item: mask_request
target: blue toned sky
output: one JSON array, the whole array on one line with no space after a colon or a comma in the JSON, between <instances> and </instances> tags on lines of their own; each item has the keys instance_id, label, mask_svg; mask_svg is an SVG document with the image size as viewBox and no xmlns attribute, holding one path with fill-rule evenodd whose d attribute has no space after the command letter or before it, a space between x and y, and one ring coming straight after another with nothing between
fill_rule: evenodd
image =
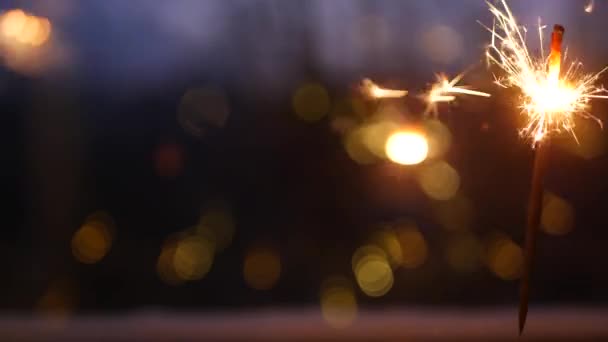
<instances>
[{"instance_id":1,"label":"blue toned sky","mask_svg":"<svg viewBox=\"0 0 608 342\"><path fill-rule=\"evenodd\" d=\"M191 74L240 79L247 75L263 83L279 82L297 72L304 60L326 75L357 75L374 70L387 73L409 71L428 72L439 69L460 70L480 61L488 35L476 21L491 22L486 3L480 0L435 0L415 1L381 0L284 1L278 0L157 0L115 0L95 1L55 0L50 2L32 1L4 1L0 6L2 10L19 7L52 20L55 38L70 54L69 64L62 71L102 85L126 84L130 86L143 85ZM508 2L521 23L533 27L540 16L547 24L560 23L567 27L566 43L594 67L603 64L600 57L587 57L604 51L602 35L590 33L604 31L603 15L608 9L600 2L592 14L585 14L583 1L551 0L527 1L520 0Z\"/></svg>"}]
</instances>

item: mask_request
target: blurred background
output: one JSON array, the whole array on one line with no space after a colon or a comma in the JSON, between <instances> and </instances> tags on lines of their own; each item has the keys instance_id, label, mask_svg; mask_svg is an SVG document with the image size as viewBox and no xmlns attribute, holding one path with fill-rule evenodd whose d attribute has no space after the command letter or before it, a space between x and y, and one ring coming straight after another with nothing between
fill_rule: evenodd
<instances>
[{"instance_id":1,"label":"blurred background","mask_svg":"<svg viewBox=\"0 0 608 342\"><path fill-rule=\"evenodd\" d=\"M310 0L301 2L273 0L188 0L24 1L0 2L0 102L6 208L0 244L0 306L5 315L71 317L90 314L111 315L140 311L232 312L244 310L308 310L332 330L350 327L368 310L409 308L467 310L512 306L517 303L517 280L521 273L523 233L533 154L530 144L517 135L523 121L514 105L518 94L496 87L482 55L490 37L477 21L492 24L484 1ZM608 164L608 135L592 120L577 120L578 144L569 136L557 137L552 145L532 293L533 305L570 305L598 308L608 303L606 199ZM565 25L569 54L584 60L586 71L600 70L608 61L608 47L604 44L608 3L559 0L513 1L509 4L522 24L534 26L539 16L547 23ZM492 98L460 97L451 104L439 104L437 117L423 115L426 105L421 98L442 71L451 77L467 69L463 83L492 94ZM374 101L361 94L360 83L363 78L411 92L407 98ZM608 103L594 100L592 112L602 120L608 119ZM530 46L539 48L534 36Z\"/></svg>"}]
</instances>

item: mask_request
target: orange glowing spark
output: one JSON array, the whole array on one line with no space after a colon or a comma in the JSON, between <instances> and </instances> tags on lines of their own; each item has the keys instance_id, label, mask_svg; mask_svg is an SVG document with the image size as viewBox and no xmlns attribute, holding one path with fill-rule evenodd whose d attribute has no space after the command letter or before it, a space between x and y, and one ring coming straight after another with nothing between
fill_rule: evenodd
<instances>
[{"instance_id":1,"label":"orange glowing spark","mask_svg":"<svg viewBox=\"0 0 608 342\"><path fill-rule=\"evenodd\" d=\"M525 38L526 29L519 26L505 0L500 0L501 8L487 2L495 24L490 28L482 24L491 34L491 42L486 52L488 63L496 65L505 72L504 76L494 78L497 85L507 88L518 88L521 92L519 107L527 117L528 123L519 131L522 136L531 139L534 145L544 139L551 133L569 132L576 140L574 116L596 120L601 125L601 121L589 112L591 98L608 98L608 93L603 86L594 86L600 76L608 67L603 69L597 73L585 74L581 72L582 64L577 61L572 61L560 76L561 53L554 52L546 59L542 50L542 32L545 27L539 23L538 28L541 45L540 57L532 57L528 51Z\"/></svg>"},{"instance_id":2,"label":"orange glowing spark","mask_svg":"<svg viewBox=\"0 0 608 342\"><path fill-rule=\"evenodd\" d=\"M372 98L400 98L406 96L409 92L405 90L398 90L383 88L379 86L369 79L366 78L362 81L361 88L364 93L368 96Z\"/></svg>"},{"instance_id":3,"label":"orange glowing spark","mask_svg":"<svg viewBox=\"0 0 608 342\"><path fill-rule=\"evenodd\" d=\"M461 73L451 80L450 81L445 74L441 74L436 75L437 79L436 83L432 85L430 91L422 97L427 103L427 107L425 114L432 112L437 116L437 103L444 102L453 102L456 98L455 94L461 94L485 97L490 97L490 94L469 89L467 86L459 86L457 85L463 77L465 73Z\"/></svg>"}]
</instances>

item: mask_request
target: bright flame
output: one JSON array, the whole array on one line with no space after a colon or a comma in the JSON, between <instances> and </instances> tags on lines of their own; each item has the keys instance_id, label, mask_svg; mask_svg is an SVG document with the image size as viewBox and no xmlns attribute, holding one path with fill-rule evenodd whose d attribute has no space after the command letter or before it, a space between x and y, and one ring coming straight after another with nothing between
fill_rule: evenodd
<instances>
[{"instance_id":1,"label":"bright flame","mask_svg":"<svg viewBox=\"0 0 608 342\"><path fill-rule=\"evenodd\" d=\"M581 70L582 64L577 61L572 61L560 78L559 64L555 56L546 58L542 49L543 41L542 33L544 28L539 22L538 29L541 46L540 58L531 56L527 49L525 37L526 29L519 26L515 18L508 7L505 0L501 0L501 9L487 2L494 19L494 26L490 28L482 24L492 35L491 42L486 53L488 62L496 65L504 71L506 75L495 79L496 84L505 88L515 87L520 89L521 93L519 106L527 117L528 121L525 127L519 131L522 136L533 140L533 144L539 142L549 134L565 131L576 137L574 130L574 115L596 120L601 126L601 121L588 112L590 98L608 98L606 90L602 86L598 87L594 85L606 68L595 74L583 74Z\"/></svg>"},{"instance_id":2,"label":"bright flame","mask_svg":"<svg viewBox=\"0 0 608 342\"><path fill-rule=\"evenodd\" d=\"M414 132L401 131L393 134L389 137L386 143L385 150L387 155L390 160L398 164L407 165L412 165L419 164L427 158L428 152L428 143L426 137L420 133Z\"/></svg>"},{"instance_id":3,"label":"bright flame","mask_svg":"<svg viewBox=\"0 0 608 342\"><path fill-rule=\"evenodd\" d=\"M485 97L490 97L490 94L469 89L468 86L457 86L458 82L460 82L464 75L462 72L450 81L445 74L440 74L436 75L437 79L436 83L432 85L430 91L423 96L428 105L425 114L432 112L436 115L438 114L437 107L437 103L444 102L453 102L456 98L455 94L462 94Z\"/></svg>"},{"instance_id":4,"label":"bright flame","mask_svg":"<svg viewBox=\"0 0 608 342\"><path fill-rule=\"evenodd\" d=\"M365 78L362 82L361 87L363 92L368 96L372 98L400 98L406 96L409 92L405 90L397 90L382 88L369 79Z\"/></svg>"}]
</instances>

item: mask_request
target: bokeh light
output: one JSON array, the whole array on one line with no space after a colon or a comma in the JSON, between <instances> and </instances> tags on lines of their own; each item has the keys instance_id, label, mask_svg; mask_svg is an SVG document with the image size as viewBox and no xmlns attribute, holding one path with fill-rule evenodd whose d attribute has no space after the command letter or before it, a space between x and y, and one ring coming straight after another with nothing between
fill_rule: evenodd
<instances>
[{"instance_id":1,"label":"bokeh light","mask_svg":"<svg viewBox=\"0 0 608 342\"><path fill-rule=\"evenodd\" d=\"M39 46L45 43L48 39L51 33L51 25L48 19L28 14L19 9L15 9L5 12L0 18L0 30L5 41L10 41L26 45L35 46Z\"/></svg>"},{"instance_id":2,"label":"bokeh light","mask_svg":"<svg viewBox=\"0 0 608 342\"><path fill-rule=\"evenodd\" d=\"M379 159L387 159L386 147L387 141L399 128L399 125L391 121L386 120L372 123L362 126L364 143L367 149Z\"/></svg>"},{"instance_id":3,"label":"bokeh light","mask_svg":"<svg viewBox=\"0 0 608 342\"><path fill-rule=\"evenodd\" d=\"M234 219L227 203L219 200L206 205L196 225L169 237L163 245L157 263L157 271L160 278L166 283L172 285L178 285L186 281L192 281L204 278L211 269L217 253L229 246L233 238L235 227Z\"/></svg>"},{"instance_id":4,"label":"bokeh light","mask_svg":"<svg viewBox=\"0 0 608 342\"><path fill-rule=\"evenodd\" d=\"M427 158L428 152L428 144L425 136L419 132L411 131L399 131L391 134L386 143L386 154L390 160L396 163L404 165L413 165L421 163Z\"/></svg>"},{"instance_id":5,"label":"bokeh light","mask_svg":"<svg viewBox=\"0 0 608 342\"><path fill-rule=\"evenodd\" d=\"M397 237L400 244L402 255L402 260L401 264L404 268L413 269L423 265L428 256L428 245L423 235L414 224L410 223L405 224L401 224L397 229Z\"/></svg>"},{"instance_id":6,"label":"bokeh light","mask_svg":"<svg viewBox=\"0 0 608 342\"><path fill-rule=\"evenodd\" d=\"M177 238L169 238L163 245L159 256L156 264L156 268L158 275L161 280L167 284L174 286L178 285L184 282L186 280L179 276L176 272L174 265L174 258L177 245Z\"/></svg>"},{"instance_id":7,"label":"bokeh light","mask_svg":"<svg viewBox=\"0 0 608 342\"><path fill-rule=\"evenodd\" d=\"M329 115L332 119L339 118L348 118L353 120L353 122L358 122L360 119L365 117L368 111L364 101L361 97L357 94L353 96L340 97L336 98L331 104L331 109ZM347 130L336 130L337 133L344 134Z\"/></svg>"},{"instance_id":8,"label":"bokeh light","mask_svg":"<svg viewBox=\"0 0 608 342\"><path fill-rule=\"evenodd\" d=\"M387 142L395 133L403 131L407 133L418 131L411 130L407 131L403 129L406 123L404 117L408 113L408 109L401 103L387 101L380 103L374 111L363 108L356 108L361 106L355 100L350 106L353 108L346 109L349 105L342 100L337 106L332 113L332 127L338 132L344 134L343 137L344 146L350 158L359 164L366 165L388 158L387 153ZM397 146L393 145L392 147L402 148L403 146ZM403 154L401 150L394 152ZM407 148L411 146L405 146Z\"/></svg>"},{"instance_id":9,"label":"bokeh light","mask_svg":"<svg viewBox=\"0 0 608 342\"><path fill-rule=\"evenodd\" d=\"M213 87L190 88L182 97L178 108L178 120L183 129L188 133L197 137L203 137L212 130L221 128L225 126L229 116L230 112L227 98L222 90Z\"/></svg>"},{"instance_id":10,"label":"bokeh light","mask_svg":"<svg viewBox=\"0 0 608 342\"><path fill-rule=\"evenodd\" d=\"M333 131L338 134L342 136L353 130L357 127L358 123L357 119L351 116L346 115L334 114L332 113L330 121L330 125ZM336 110L340 110L339 108Z\"/></svg>"},{"instance_id":11,"label":"bokeh light","mask_svg":"<svg viewBox=\"0 0 608 342\"><path fill-rule=\"evenodd\" d=\"M14 9L6 12L0 18L0 25L2 33L4 37L13 38L18 37L22 31L25 24L28 16L22 10L18 9Z\"/></svg>"},{"instance_id":12,"label":"bokeh light","mask_svg":"<svg viewBox=\"0 0 608 342\"><path fill-rule=\"evenodd\" d=\"M250 249L245 256L243 267L243 275L246 283L252 288L258 290L269 290L273 288L279 280L281 273L281 261L279 253L274 249L268 246L257 246Z\"/></svg>"},{"instance_id":13,"label":"bokeh light","mask_svg":"<svg viewBox=\"0 0 608 342\"><path fill-rule=\"evenodd\" d=\"M434 213L437 220L441 225L444 228L449 231L455 232L457 231L461 232L469 229L472 223L474 216L474 207L472 201L462 194L457 194L457 195L448 200L434 203Z\"/></svg>"},{"instance_id":14,"label":"bokeh light","mask_svg":"<svg viewBox=\"0 0 608 342\"><path fill-rule=\"evenodd\" d=\"M201 236L199 235L192 235L183 238L178 242L173 253L173 268L177 276L184 280L197 280L202 278L210 271L214 257L214 249L213 244Z\"/></svg>"},{"instance_id":15,"label":"bokeh light","mask_svg":"<svg viewBox=\"0 0 608 342\"><path fill-rule=\"evenodd\" d=\"M183 169L184 159L184 154L181 146L175 143L169 143L158 146L155 155L155 164L156 174L160 177L171 179L175 178L180 175Z\"/></svg>"},{"instance_id":16,"label":"bokeh light","mask_svg":"<svg viewBox=\"0 0 608 342\"><path fill-rule=\"evenodd\" d=\"M26 14L20 10L13 10L5 13L0 20L0 25L5 38L13 39L16 42L23 44L34 46L39 46L45 43L49 38L51 31L51 25L48 19Z\"/></svg>"},{"instance_id":17,"label":"bokeh light","mask_svg":"<svg viewBox=\"0 0 608 342\"><path fill-rule=\"evenodd\" d=\"M422 50L427 58L434 62L444 64L448 64L452 63L460 57L464 51L463 38L461 34L450 27L443 25L436 25L423 33L421 39L421 44Z\"/></svg>"},{"instance_id":18,"label":"bokeh light","mask_svg":"<svg viewBox=\"0 0 608 342\"><path fill-rule=\"evenodd\" d=\"M328 114L330 107L330 98L328 92L322 85L314 83L308 83L300 86L293 95L293 101L292 99L293 108L297 116L301 119L308 122L314 122L321 119Z\"/></svg>"},{"instance_id":19,"label":"bokeh light","mask_svg":"<svg viewBox=\"0 0 608 342\"><path fill-rule=\"evenodd\" d=\"M451 132L447 126L440 121L435 119L429 119L424 121L423 128L427 142L428 146L428 158L437 158L443 156L449 149L451 144L452 138Z\"/></svg>"},{"instance_id":20,"label":"bokeh light","mask_svg":"<svg viewBox=\"0 0 608 342\"><path fill-rule=\"evenodd\" d=\"M434 55L439 63L455 63L445 68L427 65L416 45L417 36L400 42L386 38L408 29L397 13L412 11L411 25L433 27L433 4L401 5L393 16L387 4L326 5L361 19L362 26L339 34L349 40L352 33L370 53L366 56L355 56L342 70L322 70L330 64L319 53L318 36L346 27L315 4L305 5L306 17L291 23L299 7L267 5L260 9L268 20L247 20L244 27L221 27L205 50L155 25L141 25L151 12L140 17L129 8L82 6L71 0L60 1L74 4L74 16L59 17L28 3L27 11L48 15L51 21L19 9L0 13L0 50L0 60L35 52L44 60L59 41L75 54L65 70L58 69L38 77L26 77L8 67L0 78L11 139L23 142L24 156L10 155L6 162L19 178L16 187L25 191L10 212L25 217L24 226L7 233L4 253L9 265L5 270L9 307L42 307L60 311L81 304L78 310L121 310L149 305L216 312L260 305L307 304L332 327L360 329L356 318L370 319L363 302L377 305L417 303L490 302L515 288L501 279L517 279L521 272L521 201L526 190L524 182L503 181L528 174L524 147L515 145L515 126L515 118L499 113L512 98L502 95L487 103L466 101L442 122L422 114L425 104L419 97L431 70L462 71L461 56L475 50L458 51L461 41ZM582 207L601 202L601 183L584 198L585 188L601 178L608 139L595 124L583 121L577 122L578 142L565 138L564 151L552 151L558 162L549 183L559 184L559 195L545 194L540 227L546 234L559 235L570 233L577 222L586 226L573 237L585 251L555 270L557 274L538 278L545 282L584 271L601 273L602 264L588 266L598 255L589 249L601 241L601 207ZM353 88L362 76L371 76L381 84L410 91L409 96L397 99L369 99ZM242 5L214 5L213 14L227 15L237 22L249 13ZM72 276L81 293L62 287L45 288L47 281L61 275ZM275 56L288 57L274 75L282 81L269 87L257 75L272 73ZM490 243L483 238L492 221L515 238L495 237ZM492 78L482 67L476 80L466 79L475 88L491 87ZM106 212L97 212L81 222L83 210L99 204L110 207L117 222ZM450 39L450 28L434 27L427 35L440 35L434 46ZM567 281L550 292L547 297L572 287ZM564 245L567 238L548 238L547 244ZM192 6L184 6L170 20L178 20ZM374 51L377 36L388 49ZM256 244L270 235L278 244ZM190 56L177 56L171 50L190 50ZM321 16L330 23L319 29L317 19ZM100 18L89 17L96 8L104 13ZM489 125L491 132L478 132L482 124ZM142 36L140 26L155 28ZM208 137L206 141L193 140L189 135ZM598 158L593 164L579 158ZM569 251L552 251L563 256Z\"/></svg>"},{"instance_id":21,"label":"bokeh light","mask_svg":"<svg viewBox=\"0 0 608 342\"><path fill-rule=\"evenodd\" d=\"M366 165L371 164L379 160L377 156L370 150L366 143L366 134L365 127L359 127L349 132L345 137L344 141L344 145L347 153L351 159L357 163L362 165Z\"/></svg>"},{"instance_id":22,"label":"bokeh light","mask_svg":"<svg viewBox=\"0 0 608 342\"><path fill-rule=\"evenodd\" d=\"M32 16L28 16L25 21L22 27L20 34L16 35L15 38L18 41L24 44L33 44L35 38L39 30L40 25L38 19Z\"/></svg>"},{"instance_id":23,"label":"bokeh light","mask_svg":"<svg viewBox=\"0 0 608 342\"><path fill-rule=\"evenodd\" d=\"M371 240L373 244L381 248L385 253L390 263L393 267L400 266L403 262L403 253L401 247L402 247L398 237L394 230L390 229L382 229L372 235L372 239Z\"/></svg>"},{"instance_id":24,"label":"bokeh light","mask_svg":"<svg viewBox=\"0 0 608 342\"><path fill-rule=\"evenodd\" d=\"M113 233L116 229L116 225L114 219L108 212L101 210L94 212L88 216L86 217L85 222L92 223L98 223L103 225L107 228L109 232Z\"/></svg>"},{"instance_id":25,"label":"bokeh light","mask_svg":"<svg viewBox=\"0 0 608 342\"><path fill-rule=\"evenodd\" d=\"M353 270L358 284L361 290L367 295L371 297L379 297L385 295L392 287L394 281L393 272L385 252L379 247L371 245L365 245L356 250L352 259Z\"/></svg>"},{"instance_id":26,"label":"bokeh light","mask_svg":"<svg viewBox=\"0 0 608 342\"><path fill-rule=\"evenodd\" d=\"M575 216L573 207L564 199L552 193L545 193L543 200L543 205L541 217L541 229L546 233L552 235L565 235L573 229Z\"/></svg>"},{"instance_id":27,"label":"bokeh light","mask_svg":"<svg viewBox=\"0 0 608 342\"><path fill-rule=\"evenodd\" d=\"M490 270L498 277L504 280L512 280L520 278L523 266L523 253L521 247L507 237L501 235L497 235L490 238L487 245L486 250L485 262Z\"/></svg>"},{"instance_id":28,"label":"bokeh light","mask_svg":"<svg viewBox=\"0 0 608 342\"><path fill-rule=\"evenodd\" d=\"M103 259L110 249L113 241L113 221L107 213L99 212L91 215L86 219L84 224L74 234L71 241L72 252L75 258L80 262L87 264L91 264L96 263Z\"/></svg>"},{"instance_id":29,"label":"bokeh light","mask_svg":"<svg viewBox=\"0 0 608 342\"><path fill-rule=\"evenodd\" d=\"M197 233L207 237L213 241L216 251L221 251L228 247L232 241L235 233L235 221L229 205L222 201L217 201L208 205L201 215L197 228Z\"/></svg>"},{"instance_id":30,"label":"bokeh light","mask_svg":"<svg viewBox=\"0 0 608 342\"><path fill-rule=\"evenodd\" d=\"M53 35L53 26L48 18L30 14L20 9L14 9L0 14L0 55L3 65L16 72L30 76L35 76L52 71L58 71L69 63L74 55L69 45L64 41Z\"/></svg>"},{"instance_id":31,"label":"bokeh light","mask_svg":"<svg viewBox=\"0 0 608 342\"><path fill-rule=\"evenodd\" d=\"M436 161L422 166L417 175L418 181L423 191L431 198L437 200L448 200L455 196L460 186L460 178L458 173L454 168L444 161Z\"/></svg>"},{"instance_id":32,"label":"bokeh light","mask_svg":"<svg viewBox=\"0 0 608 342\"><path fill-rule=\"evenodd\" d=\"M468 234L459 234L449 239L446 247L445 254L446 260L449 266L456 271L466 273L472 272L478 269L483 258L483 246L479 240L472 234Z\"/></svg>"},{"instance_id":33,"label":"bokeh light","mask_svg":"<svg viewBox=\"0 0 608 342\"><path fill-rule=\"evenodd\" d=\"M351 282L346 277L340 276L332 276L324 280L321 286L320 297L320 302L322 315L327 324L335 328L343 328L351 325L357 316L357 302L354 290Z\"/></svg>"},{"instance_id":34,"label":"bokeh light","mask_svg":"<svg viewBox=\"0 0 608 342\"><path fill-rule=\"evenodd\" d=\"M42 296L38 301L35 308L41 313L56 316L64 316L70 314L75 308L77 304L77 300L78 290L76 285L70 278L61 278L50 283L48 287Z\"/></svg>"}]
</instances>

